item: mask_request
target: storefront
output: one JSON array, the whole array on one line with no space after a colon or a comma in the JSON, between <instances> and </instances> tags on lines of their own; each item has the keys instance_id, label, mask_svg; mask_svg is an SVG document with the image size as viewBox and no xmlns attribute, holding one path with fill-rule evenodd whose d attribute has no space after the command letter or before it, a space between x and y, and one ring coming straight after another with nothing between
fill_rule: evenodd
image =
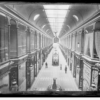
<instances>
[{"instance_id":1,"label":"storefront","mask_svg":"<svg viewBox=\"0 0 100 100\"><path fill-rule=\"evenodd\" d=\"M0 76L0 93L9 93L9 74L8 73L4 74L1 78Z\"/></svg>"},{"instance_id":2,"label":"storefront","mask_svg":"<svg viewBox=\"0 0 100 100\"><path fill-rule=\"evenodd\" d=\"M9 87L10 91L18 91L19 82L17 81L19 81L18 78L18 63L14 63L11 67L10 69L9 76Z\"/></svg>"},{"instance_id":3,"label":"storefront","mask_svg":"<svg viewBox=\"0 0 100 100\"><path fill-rule=\"evenodd\" d=\"M82 56L79 56L75 54L73 54L74 59L72 60L73 62L72 66L73 64L72 68L73 76L75 79L76 83L79 89L80 87L81 91L83 87L83 61L81 57Z\"/></svg>"},{"instance_id":4,"label":"storefront","mask_svg":"<svg viewBox=\"0 0 100 100\"><path fill-rule=\"evenodd\" d=\"M80 70L80 66L78 64L76 67L76 81L78 88L79 86L79 80Z\"/></svg>"},{"instance_id":5,"label":"storefront","mask_svg":"<svg viewBox=\"0 0 100 100\"><path fill-rule=\"evenodd\" d=\"M31 85L32 85L35 79L35 73L34 75L35 71L35 54L32 54L32 63L30 68L31 76Z\"/></svg>"},{"instance_id":6,"label":"storefront","mask_svg":"<svg viewBox=\"0 0 100 100\"><path fill-rule=\"evenodd\" d=\"M92 68L92 73L91 86L92 88L90 89L97 91L98 89L98 75L99 75L98 71L99 71L97 67L95 66L93 67Z\"/></svg>"},{"instance_id":7,"label":"storefront","mask_svg":"<svg viewBox=\"0 0 100 100\"><path fill-rule=\"evenodd\" d=\"M70 70L71 70L70 68L71 56L71 52L69 48L68 50L68 65Z\"/></svg>"},{"instance_id":8,"label":"storefront","mask_svg":"<svg viewBox=\"0 0 100 100\"><path fill-rule=\"evenodd\" d=\"M37 75L39 72L39 51L37 51Z\"/></svg>"},{"instance_id":9,"label":"storefront","mask_svg":"<svg viewBox=\"0 0 100 100\"><path fill-rule=\"evenodd\" d=\"M36 71L35 67L36 69L35 64L35 56L36 58L35 54L33 54L30 56L31 57L27 59L26 66L26 90L30 88L32 85L35 79L35 73L36 75L35 69Z\"/></svg>"},{"instance_id":10,"label":"storefront","mask_svg":"<svg viewBox=\"0 0 100 100\"><path fill-rule=\"evenodd\" d=\"M67 54L68 56L67 52L67 48L65 48L65 49L66 61L67 63Z\"/></svg>"},{"instance_id":11,"label":"storefront","mask_svg":"<svg viewBox=\"0 0 100 100\"><path fill-rule=\"evenodd\" d=\"M11 84L10 84L12 81L10 75L10 69L14 63L13 61L9 62L8 62L2 65L0 65L0 93L9 93L11 90Z\"/></svg>"},{"instance_id":12,"label":"storefront","mask_svg":"<svg viewBox=\"0 0 100 100\"><path fill-rule=\"evenodd\" d=\"M82 91L83 89L83 61L81 57L80 61L80 65L79 78L79 87Z\"/></svg>"},{"instance_id":13,"label":"storefront","mask_svg":"<svg viewBox=\"0 0 100 100\"><path fill-rule=\"evenodd\" d=\"M19 66L18 73L19 85L19 91L26 91L26 61L22 62Z\"/></svg>"},{"instance_id":14,"label":"storefront","mask_svg":"<svg viewBox=\"0 0 100 100\"><path fill-rule=\"evenodd\" d=\"M38 61L39 67L39 72L40 70L42 65L41 62L41 49L39 52L39 56L38 59L39 57Z\"/></svg>"},{"instance_id":15,"label":"storefront","mask_svg":"<svg viewBox=\"0 0 100 100\"><path fill-rule=\"evenodd\" d=\"M70 70L72 73L72 60L73 62L72 57L72 52L70 52Z\"/></svg>"},{"instance_id":16,"label":"storefront","mask_svg":"<svg viewBox=\"0 0 100 100\"><path fill-rule=\"evenodd\" d=\"M35 53L35 57L34 62L35 62L34 67L34 75L36 78L37 74L37 53Z\"/></svg>"},{"instance_id":17,"label":"storefront","mask_svg":"<svg viewBox=\"0 0 100 100\"><path fill-rule=\"evenodd\" d=\"M30 69L32 62L31 57L28 57L26 63L26 90L30 88L31 86L31 76Z\"/></svg>"},{"instance_id":18,"label":"storefront","mask_svg":"<svg viewBox=\"0 0 100 100\"><path fill-rule=\"evenodd\" d=\"M45 61L45 55L43 49L42 51L42 58L43 64Z\"/></svg>"},{"instance_id":19,"label":"storefront","mask_svg":"<svg viewBox=\"0 0 100 100\"><path fill-rule=\"evenodd\" d=\"M72 52L72 76L74 73L74 52Z\"/></svg>"},{"instance_id":20,"label":"storefront","mask_svg":"<svg viewBox=\"0 0 100 100\"><path fill-rule=\"evenodd\" d=\"M80 66L81 68L80 64L80 60L79 56L76 56L75 65L76 63L76 78L75 79L78 87L79 87L80 77Z\"/></svg>"},{"instance_id":21,"label":"storefront","mask_svg":"<svg viewBox=\"0 0 100 100\"><path fill-rule=\"evenodd\" d=\"M91 81L91 66L87 63L84 61L83 68L83 91L90 91Z\"/></svg>"},{"instance_id":22,"label":"storefront","mask_svg":"<svg viewBox=\"0 0 100 100\"><path fill-rule=\"evenodd\" d=\"M76 70L77 62L77 58L74 54L74 68L73 73L73 77L76 78Z\"/></svg>"},{"instance_id":23,"label":"storefront","mask_svg":"<svg viewBox=\"0 0 100 100\"><path fill-rule=\"evenodd\" d=\"M43 65L43 54L41 50L41 68Z\"/></svg>"},{"instance_id":24,"label":"storefront","mask_svg":"<svg viewBox=\"0 0 100 100\"><path fill-rule=\"evenodd\" d=\"M95 46L95 57L99 62L95 64L99 65L94 67L96 68L93 67L92 70L92 88L93 86L95 90L100 91L100 18L95 24L94 35L94 39L95 43L94 41L95 45L94 48ZM98 67L98 68L97 69L97 67Z\"/></svg>"}]
</instances>

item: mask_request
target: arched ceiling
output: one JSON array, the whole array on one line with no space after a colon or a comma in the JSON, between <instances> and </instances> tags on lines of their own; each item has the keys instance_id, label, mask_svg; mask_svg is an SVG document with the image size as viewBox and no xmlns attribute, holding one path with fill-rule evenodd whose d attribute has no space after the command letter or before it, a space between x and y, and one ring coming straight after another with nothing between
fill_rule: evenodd
<instances>
[{"instance_id":1,"label":"arched ceiling","mask_svg":"<svg viewBox=\"0 0 100 100\"><path fill-rule=\"evenodd\" d=\"M66 10L68 10L68 14L66 15L64 23L60 32L59 37L61 37L65 34L66 34L73 29L79 26L80 25L91 16L97 12L99 10L100 6L97 4L69 4L65 3L68 5L70 5L69 9ZM47 35L48 34L52 37L54 33L53 33L49 24L49 22L47 18L47 16L44 10L43 4L42 3L26 4L20 3L16 4L18 3L15 3L7 5L8 6L17 11L17 12L31 23L34 25L36 25L41 29L45 32L47 31ZM36 16L37 14L41 15L34 21L35 14ZM43 25L44 25L46 26L42 29Z\"/></svg>"}]
</instances>

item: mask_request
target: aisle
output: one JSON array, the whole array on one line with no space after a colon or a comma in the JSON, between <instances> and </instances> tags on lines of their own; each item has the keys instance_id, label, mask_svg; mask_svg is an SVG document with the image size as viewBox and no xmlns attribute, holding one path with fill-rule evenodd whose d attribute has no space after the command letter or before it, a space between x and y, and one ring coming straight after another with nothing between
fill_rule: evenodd
<instances>
[{"instance_id":1,"label":"aisle","mask_svg":"<svg viewBox=\"0 0 100 100\"><path fill-rule=\"evenodd\" d=\"M35 87L36 88L41 91L43 90L44 92L47 88L47 87L53 83L53 78L57 78L57 84L59 85L67 91L79 91L78 87L77 86L73 77L72 76L71 72L70 72L68 67L67 69L67 74L65 74L64 67L65 69L65 65L67 65L65 59L62 54L62 53L58 47L59 55L59 61L61 65L62 63L62 69L61 71L59 66L52 66L52 53L54 50L53 48L50 53L51 54L49 54L47 59L46 61L48 64L48 68L45 68L44 64L36 79L30 90L30 91L34 91Z\"/></svg>"}]
</instances>

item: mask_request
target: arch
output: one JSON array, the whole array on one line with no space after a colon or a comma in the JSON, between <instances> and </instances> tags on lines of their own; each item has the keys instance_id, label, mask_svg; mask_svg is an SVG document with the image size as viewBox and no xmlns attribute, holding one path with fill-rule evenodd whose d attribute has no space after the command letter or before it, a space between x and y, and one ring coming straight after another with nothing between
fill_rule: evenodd
<instances>
[{"instance_id":1,"label":"arch","mask_svg":"<svg viewBox=\"0 0 100 100\"><path fill-rule=\"evenodd\" d=\"M4 28L4 27L8 25L8 19L6 15L0 12L0 27Z\"/></svg>"},{"instance_id":2,"label":"arch","mask_svg":"<svg viewBox=\"0 0 100 100\"><path fill-rule=\"evenodd\" d=\"M18 27L17 26L17 24L15 20L14 19L10 19L10 25Z\"/></svg>"},{"instance_id":3,"label":"arch","mask_svg":"<svg viewBox=\"0 0 100 100\"><path fill-rule=\"evenodd\" d=\"M100 32L100 18L95 24L95 29L93 30L99 30Z\"/></svg>"}]
</instances>

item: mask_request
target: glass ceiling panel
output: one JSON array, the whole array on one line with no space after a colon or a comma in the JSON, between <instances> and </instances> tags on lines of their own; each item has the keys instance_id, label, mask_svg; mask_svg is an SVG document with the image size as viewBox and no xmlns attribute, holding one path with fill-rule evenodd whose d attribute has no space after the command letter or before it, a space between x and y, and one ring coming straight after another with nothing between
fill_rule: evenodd
<instances>
[{"instance_id":1,"label":"glass ceiling panel","mask_svg":"<svg viewBox=\"0 0 100 100\"><path fill-rule=\"evenodd\" d=\"M69 7L69 5L43 5L44 8L48 19L50 25L53 32L54 33L55 32L59 33L65 20L65 18L67 14L68 10L67 10ZM58 34L57 33L57 35L58 35Z\"/></svg>"},{"instance_id":2,"label":"glass ceiling panel","mask_svg":"<svg viewBox=\"0 0 100 100\"><path fill-rule=\"evenodd\" d=\"M52 29L61 28L61 26L57 27L52 27Z\"/></svg>"},{"instance_id":3,"label":"glass ceiling panel","mask_svg":"<svg viewBox=\"0 0 100 100\"><path fill-rule=\"evenodd\" d=\"M55 22L53 23L57 22L55 23L59 22L63 22L65 20L61 18L57 18L53 17L55 18L48 18L49 22Z\"/></svg>"},{"instance_id":4,"label":"glass ceiling panel","mask_svg":"<svg viewBox=\"0 0 100 100\"><path fill-rule=\"evenodd\" d=\"M47 17L59 17L57 16L61 17L65 17L66 13L67 10L45 10L47 15L49 16Z\"/></svg>"},{"instance_id":5,"label":"glass ceiling panel","mask_svg":"<svg viewBox=\"0 0 100 100\"><path fill-rule=\"evenodd\" d=\"M69 7L69 5L44 5L44 8L47 9L68 9Z\"/></svg>"},{"instance_id":6,"label":"glass ceiling panel","mask_svg":"<svg viewBox=\"0 0 100 100\"><path fill-rule=\"evenodd\" d=\"M62 25L54 25L50 24L50 26L55 28L55 26L57 27L61 27Z\"/></svg>"}]
</instances>

